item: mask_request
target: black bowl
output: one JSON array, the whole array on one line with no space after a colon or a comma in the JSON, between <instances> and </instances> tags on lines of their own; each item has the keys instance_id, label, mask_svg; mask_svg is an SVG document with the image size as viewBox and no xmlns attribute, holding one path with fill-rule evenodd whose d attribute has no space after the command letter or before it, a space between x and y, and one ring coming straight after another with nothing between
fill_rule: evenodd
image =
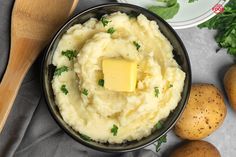
<instances>
[{"instance_id":1,"label":"black bowl","mask_svg":"<svg viewBox=\"0 0 236 157\"><path fill-rule=\"evenodd\" d=\"M190 64L187 52L181 40L176 33L169 24L162 19L158 16L143 8L133 5L127 4L113 3L105 4L93 7L82 12L78 14L71 19L60 29L51 42L47 51L44 58L43 65L42 73L43 81L43 88L46 100L50 111L52 115L62 129L73 138L80 143L94 149L107 152L124 152L136 150L147 146L155 142L162 136L168 132L174 125L177 120L180 116L183 110L188 99L191 85L191 71ZM184 87L182 94L182 98L179 103L177 107L171 113L165 121L162 128L153 132L152 134L138 141L133 141L122 144L104 144L91 141L87 141L80 137L79 133L75 131L63 121L63 119L59 112L54 100L54 96L51 83L53 75L55 68L52 64L52 60L54 53L59 41L64 33L72 26L75 24L82 23L86 22L89 18L93 17L100 18L102 15L111 13L119 11L136 16L142 14L146 16L149 20L155 20L159 26L161 31L168 39L171 43L174 49L174 55L176 60L186 74L186 77Z\"/></svg>"}]
</instances>

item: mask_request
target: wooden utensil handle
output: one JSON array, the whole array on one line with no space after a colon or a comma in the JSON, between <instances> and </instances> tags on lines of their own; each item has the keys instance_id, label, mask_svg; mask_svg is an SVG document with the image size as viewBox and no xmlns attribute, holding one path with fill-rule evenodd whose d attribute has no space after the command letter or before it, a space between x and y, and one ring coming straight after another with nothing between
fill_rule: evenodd
<instances>
[{"instance_id":1,"label":"wooden utensil handle","mask_svg":"<svg viewBox=\"0 0 236 157\"><path fill-rule=\"evenodd\" d=\"M26 55L27 53L25 52L30 51L32 51L32 55L36 53L33 51L38 51L39 54L40 50L37 48L41 45L36 46L34 41L30 41L27 39L17 39L17 41L13 41L11 45L11 50L10 54L13 54L14 51L18 51L20 52L18 56L16 55L10 56L8 65L2 81L0 85L0 132L2 130L13 104L18 91L20 87L22 81L25 75L32 63L36 58L32 56ZM34 47L34 49L31 48ZM27 60L24 59L27 58Z\"/></svg>"}]
</instances>

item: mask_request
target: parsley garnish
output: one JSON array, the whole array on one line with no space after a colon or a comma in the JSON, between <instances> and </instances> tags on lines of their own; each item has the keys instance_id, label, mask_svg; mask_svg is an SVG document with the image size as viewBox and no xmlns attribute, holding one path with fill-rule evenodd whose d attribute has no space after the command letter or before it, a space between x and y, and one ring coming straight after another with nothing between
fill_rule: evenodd
<instances>
[{"instance_id":1,"label":"parsley garnish","mask_svg":"<svg viewBox=\"0 0 236 157\"><path fill-rule=\"evenodd\" d=\"M159 93L159 88L158 87L154 87L155 97L158 97Z\"/></svg>"},{"instance_id":2,"label":"parsley garnish","mask_svg":"<svg viewBox=\"0 0 236 157\"><path fill-rule=\"evenodd\" d=\"M137 50L139 50L141 46L140 45L138 42L134 41L133 42L133 43L135 46Z\"/></svg>"},{"instance_id":3,"label":"parsley garnish","mask_svg":"<svg viewBox=\"0 0 236 157\"><path fill-rule=\"evenodd\" d=\"M198 0L189 0L188 3L192 3Z\"/></svg>"},{"instance_id":4,"label":"parsley garnish","mask_svg":"<svg viewBox=\"0 0 236 157\"><path fill-rule=\"evenodd\" d=\"M56 68L55 73L54 71L54 76L60 76L63 72L67 72L68 71L68 67L67 66L63 66L59 68Z\"/></svg>"},{"instance_id":5,"label":"parsley garnish","mask_svg":"<svg viewBox=\"0 0 236 157\"><path fill-rule=\"evenodd\" d=\"M104 17L101 17L100 21L101 21L104 27L108 25L109 21L110 22L112 21L107 20L107 18L103 16Z\"/></svg>"},{"instance_id":6,"label":"parsley garnish","mask_svg":"<svg viewBox=\"0 0 236 157\"><path fill-rule=\"evenodd\" d=\"M113 133L113 136L116 136L118 131L118 128L114 123L113 126L111 130L111 133Z\"/></svg>"},{"instance_id":7,"label":"parsley garnish","mask_svg":"<svg viewBox=\"0 0 236 157\"><path fill-rule=\"evenodd\" d=\"M61 90L66 96L68 93L68 91L65 84L63 84L60 89L61 89Z\"/></svg>"},{"instance_id":8,"label":"parsley garnish","mask_svg":"<svg viewBox=\"0 0 236 157\"><path fill-rule=\"evenodd\" d=\"M209 20L203 23L198 26L199 28L203 28L205 27L209 29L212 29L217 30L217 34L215 35L215 39L218 44L219 47L222 48L226 48L228 53L236 57L236 17L236 2L235 0L231 0L225 5L224 10L224 12L218 14ZM215 50L218 52L220 49Z\"/></svg>"},{"instance_id":9,"label":"parsley garnish","mask_svg":"<svg viewBox=\"0 0 236 157\"><path fill-rule=\"evenodd\" d=\"M160 147L162 143L166 143L167 141L167 135L163 135L162 138L161 136L157 142L157 144L153 144L156 146L156 152L159 152L160 151Z\"/></svg>"},{"instance_id":10,"label":"parsley garnish","mask_svg":"<svg viewBox=\"0 0 236 157\"><path fill-rule=\"evenodd\" d=\"M162 0L160 1L166 2L166 7L159 6L153 5L148 7L148 11L149 10L158 15L164 19L166 20L168 19L172 19L178 12L180 8L180 4L176 1L178 0Z\"/></svg>"},{"instance_id":11,"label":"parsley garnish","mask_svg":"<svg viewBox=\"0 0 236 157\"><path fill-rule=\"evenodd\" d=\"M159 129L161 129L163 125L163 123L164 122L160 121L156 124L156 128Z\"/></svg>"},{"instance_id":12,"label":"parsley garnish","mask_svg":"<svg viewBox=\"0 0 236 157\"><path fill-rule=\"evenodd\" d=\"M170 83L169 88L172 88L174 86L171 84Z\"/></svg>"},{"instance_id":13,"label":"parsley garnish","mask_svg":"<svg viewBox=\"0 0 236 157\"><path fill-rule=\"evenodd\" d=\"M104 86L104 81L105 80L101 79L98 81L98 85L102 87Z\"/></svg>"},{"instance_id":14,"label":"parsley garnish","mask_svg":"<svg viewBox=\"0 0 236 157\"><path fill-rule=\"evenodd\" d=\"M84 134L80 134L82 133L78 134L80 135L80 137L86 141L91 141L91 138L88 136Z\"/></svg>"},{"instance_id":15,"label":"parsley garnish","mask_svg":"<svg viewBox=\"0 0 236 157\"><path fill-rule=\"evenodd\" d=\"M67 51L62 51L62 55L66 56L69 60L71 60L76 57L76 53L77 54L75 50L65 50Z\"/></svg>"},{"instance_id":16,"label":"parsley garnish","mask_svg":"<svg viewBox=\"0 0 236 157\"><path fill-rule=\"evenodd\" d=\"M115 31L116 30L112 27L108 29L107 32L108 33L113 34Z\"/></svg>"},{"instance_id":17,"label":"parsley garnish","mask_svg":"<svg viewBox=\"0 0 236 157\"><path fill-rule=\"evenodd\" d=\"M83 93L86 97L88 94L88 90L84 88L82 91L82 95Z\"/></svg>"}]
</instances>

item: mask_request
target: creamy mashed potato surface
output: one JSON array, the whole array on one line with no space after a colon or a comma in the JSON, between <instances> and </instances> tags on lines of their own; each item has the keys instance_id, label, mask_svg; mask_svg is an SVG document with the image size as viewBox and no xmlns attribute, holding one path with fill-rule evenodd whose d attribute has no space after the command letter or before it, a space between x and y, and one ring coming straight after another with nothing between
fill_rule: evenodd
<instances>
[{"instance_id":1,"label":"creamy mashed potato surface","mask_svg":"<svg viewBox=\"0 0 236 157\"><path fill-rule=\"evenodd\" d=\"M163 35L160 31L158 25L153 21L149 21L144 15L140 15L136 18L132 18L123 13L117 12L110 15L105 15L102 21L94 18L92 18L83 24L77 24L71 27L62 37L54 54L53 63L57 68L59 73L55 74L52 81L52 85L55 96L55 101L65 122L78 132L89 137L94 141L114 143L120 143L134 140L138 140L151 134L155 127L157 122L167 117L173 109L175 109L181 98L181 94L184 84L185 74L173 58L173 49L171 44ZM120 92L110 91L106 89L97 82L103 77L102 68L102 58L120 58L137 62L138 66L137 79L137 86L135 92ZM77 52L76 56L65 54L71 49L73 53ZM62 70L62 66L67 69Z\"/></svg>"}]
</instances>

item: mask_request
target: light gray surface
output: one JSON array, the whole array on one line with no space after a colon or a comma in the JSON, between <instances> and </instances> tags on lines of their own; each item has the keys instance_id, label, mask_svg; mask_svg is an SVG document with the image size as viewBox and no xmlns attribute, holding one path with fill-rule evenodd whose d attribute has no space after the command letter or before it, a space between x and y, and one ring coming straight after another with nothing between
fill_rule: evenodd
<instances>
[{"instance_id":1,"label":"light gray surface","mask_svg":"<svg viewBox=\"0 0 236 157\"><path fill-rule=\"evenodd\" d=\"M192 68L192 75L193 83L210 83L215 85L219 88L224 92L222 81L225 72L229 66L233 64L233 57L227 54L225 50L222 50L217 53L215 51L218 47L214 39L215 31L210 31L207 29L189 28L191 29L177 30L178 35L180 36L184 43L189 54L190 59ZM223 157L231 157L235 156L236 150L236 125L235 127L236 114L228 104L227 100L225 100L227 106L228 112L225 120L222 126L216 131L211 135L205 139L205 140L210 142L216 146L219 150L222 156ZM162 153L168 154L168 150L172 148L177 144L182 141L172 133L171 131L168 135L168 141L164 146L163 144L162 151L158 154L164 154ZM149 146L150 149L154 150L154 146Z\"/></svg>"},{"instance_id":2,"label":"light gray surface","mask_svg":"<svg viewBox=\"0 0 236 157\"><path fill-rule=\"evenodd\" d=\"M56 157L93 156L136 156L134 157L140 156L151 157L155 155L152 152L143 150L138 152L125 154L103 154L84 147L77 143L65 134L57 125L48 112L45 102L40 91L39 74L41 57L38 60L30 70L26 77L15 102L13 109L7 122L6 126L0 136L0 157L7 157ZM212 83L222 89L222 78L227 67L233 63L233 58L225 53L225 49L216 54L215 51L217 45L213 39L215 32L207 30L201 30L197 28L190 28L192 29L178 30L177 32L182 39L188 51L192 66L193 82L201 82ZM232 157L236 152L236 127L235 125L236 115L228 105L228 113L225 121L222 127L206 139L215 145L220 150L222 157ZM9 19L11 5L13 0L0 0L0 72L0 76L2 75L8 52L9 36ZM180 139L176 137L173 133L168 133L168 142L162 146L161 150L159 153L160 156L166 156L174 146L180 142ZM113 0L81 0L76 12L83 10L89 7L101 3L110 2ZM154 146L149 146L148 149L154 150Z\"/></svg>"}]
</instances>

